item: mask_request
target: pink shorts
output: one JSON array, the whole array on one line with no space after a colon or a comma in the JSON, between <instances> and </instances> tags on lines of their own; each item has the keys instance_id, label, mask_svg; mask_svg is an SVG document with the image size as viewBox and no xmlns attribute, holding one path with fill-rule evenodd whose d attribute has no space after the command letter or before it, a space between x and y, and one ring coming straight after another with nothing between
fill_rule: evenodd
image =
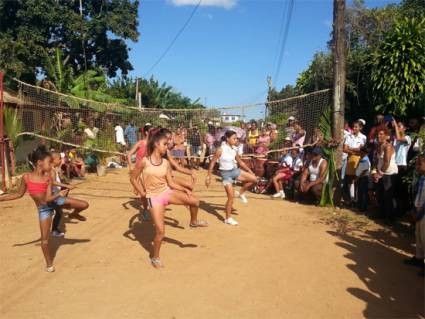
<instances>
[{"instance_id":1,"label":"pink shorts","mask_svg":"<svg viewBox=\"0 0 425 319\"><path fill-rule=\"evenodd\" d=\"M168 189L157 196L147 198L148 208L152 208L158 206L166 206L169 204L169 200L171 193L172 195L172 190Z\"/></svg>"}]
</instances>

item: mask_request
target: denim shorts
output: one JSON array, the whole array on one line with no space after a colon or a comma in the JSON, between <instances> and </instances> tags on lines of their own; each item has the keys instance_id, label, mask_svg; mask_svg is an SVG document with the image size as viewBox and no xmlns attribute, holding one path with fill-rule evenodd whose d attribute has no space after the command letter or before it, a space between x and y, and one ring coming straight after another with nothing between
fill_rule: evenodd
<instances>
[{"instance_id":1,"label":"denim shorts","mask_svg":"<svg viewBox=\"0 0 425 319\"><path fill-rule=\"evenodd\" d=\"M57 198L54 202L55 205L60 206L64 205L66 198L61 196Z\"/></svg>"},{"instance_id":2,"label":"denim shorts","mask_svg":"<svg viewBox=\"0 0 425 319\"><path fill-rule=\"evenodd\" d=\"M39 220L42 221L53 216L53 208L47 205L40 205L39 207L38 205Z\"/></svg>"},{"instance_id":3,"label":"denim shorts","mask_svg":"<svg viewBox=\"0 0 425 319\"><path fill-rule=\"evenodd\" d=\"M230 185L236 182L236 180L241 174L241 170L238 168L234 168L231 170L226 170L228 171L222 170L220 170L220 171L222 178L222 182L224 186L229 185Z\"/></svg>"}]
</instances>

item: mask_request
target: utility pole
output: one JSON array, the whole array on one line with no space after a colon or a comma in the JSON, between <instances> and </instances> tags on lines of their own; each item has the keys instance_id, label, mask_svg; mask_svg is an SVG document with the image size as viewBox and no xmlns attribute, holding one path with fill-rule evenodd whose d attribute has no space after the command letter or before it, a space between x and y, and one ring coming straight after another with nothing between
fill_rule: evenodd
<instances>
[{"instance_id":1,"label":"utility pole","mask_svg":"<svg viewBox=\"0 0 425 319\"><path fill-rule=\"evenodd\" d=\"M268 92L267 98L267 102L265 112L265 119L267 118L269 114L268 110L269 106L268 101L269 103L271 98L272 82L272 78L271 76L267 76Z\"/></svg>"},{"instance_id":2,"label":"utility pole","mask_svg":"<svg viewBox=\"0 0 425 319\"><path fill-rule=\"evenodd\" d=\"M336 154L336 166L337 170L340 170L342 166L342 144L344 124L345 95L346 75L346 58L345 13L345 0L334 0L333 17L333 69L334 75L333 92L332 133L335 140L339 142Z\"/></svg>"},{"instance_id":3,"label":"utility pole","mask_svg":"<svg viewBox=\"0 0 425 319\"><path fill-rule=\"evenodd\" d=\"M139 89L139 80L136 76L136 86L135 99L135 103L137 107L139 104L138 100L139 98L139 93L138 95Z\"/></svg>"}]
</instances>

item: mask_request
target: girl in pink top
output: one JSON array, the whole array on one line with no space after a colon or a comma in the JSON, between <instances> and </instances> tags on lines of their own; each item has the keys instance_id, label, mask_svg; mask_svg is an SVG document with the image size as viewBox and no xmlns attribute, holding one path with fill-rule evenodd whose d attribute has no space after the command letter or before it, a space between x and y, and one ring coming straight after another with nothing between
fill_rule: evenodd
<instances>
[{"instance_id":1,"label":"girl in pink top","mask_svg":"<svg viewBox=\"0 0 425 319\"><path fill-rule=\"evenodd\" d=\"M165 207L170 204L189 206L191 218L190 219L190 227L204 227L209 226L207 222L197 219L199 204L199 200L193 195L191 191L174 182L171 173L171 168L168 160L163 157L167 152L168 148L167 144L168 140L167 134L162 131L158 131L149 136L147 155L135 169L131 173L130 181L142 197L146 197L148 205L155 227L156 233L153 242L153 252L151 260L152 265L156 268L162 267L162 265L159 254L162 241L165 234L164 216L165 212Z\"/></svg>"},{"instance_id":2,"label":"girl in pink top","mask_svg":"<svg viewBox=\"0 0 425 319\"><path fill-rule=\"evenodd\" d=\"M295 145L303 146L303 145L305 141L306 133L304 129L301 126L299 122L300 121L295 121L293 125L295 131L294 132L292 136L292 141L294 146Z\"/></svg>"},{"instance_id":3,"label":"girl in pink top","mask_svg":"<svg viewBox=\"0 0 425 319\"><path fill-rule=\"evenodd\" d=\"M261 134L257 141L257 144L256 153L261 154L263 154L267 152L268 151L268 147L270 143L271 139L270 135L268 135L266 130L264 127L261 131Z\"/></svg>"},{"instance_id":4,"label":"girl in pink top","mask_svg":"<svg viewBox=\"0 0 425 319\"><path fill-rule=\"evenodd\" d=\"M141 131L142 131L142 139L137 142L128 153L127 156L127 161L130 172L133 169L132 164L132 160L131 160L133 155L136 154L136 164L142 160L146 155L147 149L148 134L150 129L151 129L151 125L145 125Z\"/></svg>"}]
</instances>

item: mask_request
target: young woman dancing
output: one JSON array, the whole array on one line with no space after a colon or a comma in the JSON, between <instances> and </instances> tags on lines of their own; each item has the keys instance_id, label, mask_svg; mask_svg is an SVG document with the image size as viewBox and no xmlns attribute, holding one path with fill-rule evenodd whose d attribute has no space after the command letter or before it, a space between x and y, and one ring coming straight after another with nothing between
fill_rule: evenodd
<instances>
[{"instance_id":1,"label":"young woman dancing","mask_svg":"<svg viewBox=\"0 0 425 319\"><path fill-rule=\"evenodd\" d=\"M171 168L169 163L164 157L167 151L168 138L165 132L157 131L149 137L148 146L148 154L141 162L131 173L130 181L142 197L146 197L151 215L155 225L156 234L153 240L153 253L151 257L151 263L155 268L159 268L163 266L160 259L160 247L165 234L164 216L165 212L165 207L169 204L189 206L191 218L190 219L190 227L204 227L209 226L207 222L197 219L199 200L193 195L191 191L177 184L173 179L171 175Z\"/></svg>"},{"instance_id":2,"label":"young woman dancing","mask_svg":"<svg viewBox=\"0 0 425 319\"><path fill-rule=\"evenodd\" d=\"M61 197L66 197L68 190L63 190L52 196L52 180L50 175L51 171L51 156L44 146L40 146L28 157L32 163L34 168L33 172L24 174L23 179L17 192L18 193L0 196L0 201L5 201L14 200L23 197L26 191L27 191L34 201L38 211L41 235L41 247L46 263L46 272L54 272L53 260L50 254L48 245L53 213L53 209L49 204Z\"/></svg>"},{"instance_id":3,"label":"young woman dancing","mask_svg":"<svg viewBox=\"0 0 425 319\"><path fill-rule=\"evenodd\" d=\"M235 148L237 141L237 134L233 131L227 131L223 137L224 141L219 149L217 149L212 160L209 165L208 174L205 182L207 187L209 187L211 180L211 174L217 161L219 162L219 169L222 177L222 181L227 195L226 210L226 217L223 223L234 226L239 224L231 216L234 194L241 199L242 202L246 204L248 202L244 192L251 187L257 180L257 178L250 168L242 161ZM232 184L237 180L240 181L244 184L239 192L234 192ZM235 165L237 164L246 171L243 171Z\"/></svg>"},{"instance_id":4,"label":"young woman dancing","mask_svg":"<svg viewBox=\"0 0 425 319\"><path fill-rule=\"evenodd\" d=\"M133 169L132 162L132 157L135 153L136 155L136 164L142 160L146 155L147 149L147 145L149 132L152 127L150 124L146 125L142 128L142 139L137 142L131 149L127 154L127 159L128 167L130 171Z\"/></svg>"}]
</instances>

